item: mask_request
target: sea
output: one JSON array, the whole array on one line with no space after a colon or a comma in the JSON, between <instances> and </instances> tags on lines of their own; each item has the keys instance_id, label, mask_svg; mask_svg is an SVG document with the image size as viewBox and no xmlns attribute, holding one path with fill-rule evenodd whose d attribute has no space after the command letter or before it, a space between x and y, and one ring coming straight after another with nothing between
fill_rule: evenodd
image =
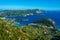
<instances>
[{"instance_id":1,"label":"sea","mask_svg":"<svg viewBox=\"0 0 60 40\"><path fill-rule=\"evenodd\" d=\"M14 18L22 18L24 20L22 21L15 20L15 21L20 23L21 24L16 24L16 26L23 26L27 24L33 23L33 22L42 18L49 18L53 20L57 26L57 27L60 31L60 11L45 11L45 12L38 14L30 15L25 17L17 16ZM9 18L8 15L7 18Z\"/></svg>"}]
</instances>

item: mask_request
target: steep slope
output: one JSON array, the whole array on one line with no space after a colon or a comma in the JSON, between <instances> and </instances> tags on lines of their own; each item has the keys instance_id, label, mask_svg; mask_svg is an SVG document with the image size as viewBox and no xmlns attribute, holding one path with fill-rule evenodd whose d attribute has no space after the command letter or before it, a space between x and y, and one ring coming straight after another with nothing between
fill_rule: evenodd
<instances>
[{"instance_id":1,"label":"steep slope","mask_svg":"<svg viewBox=\"0 0 60 40\"><path fill-rule=\"evenodd\" d=\"M50 40L55 36L53 35L58 35L60 34L56 34L59 32L56 33L52 32L51 33L51 28L45 27L45 25L39 26L37 24L36 28L34 25L34 27L29 25L21 27L17 27L9 25L6 24L8 23L4 22L6 21L0 20L0 40Z\"/></svg>"}]
</instances>

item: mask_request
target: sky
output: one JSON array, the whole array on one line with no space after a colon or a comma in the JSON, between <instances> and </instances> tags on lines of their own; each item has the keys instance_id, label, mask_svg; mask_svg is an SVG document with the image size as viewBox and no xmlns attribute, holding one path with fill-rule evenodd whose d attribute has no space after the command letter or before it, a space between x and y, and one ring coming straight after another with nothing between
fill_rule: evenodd
<instances>
[{"instance_id":1,"label":"sky","mask_svg":"<svg viewBox=\"0 0 60 40\"><path fill-rule=\"evenodd\" d=\"M60 10L60 0L0 0L0 9L37 9L50 10Z\"/></svg>"}]
</instances>

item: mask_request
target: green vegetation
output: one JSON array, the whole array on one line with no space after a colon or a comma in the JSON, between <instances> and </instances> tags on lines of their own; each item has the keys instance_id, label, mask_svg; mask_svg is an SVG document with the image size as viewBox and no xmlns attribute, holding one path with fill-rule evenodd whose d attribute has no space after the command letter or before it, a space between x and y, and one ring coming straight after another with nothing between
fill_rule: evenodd
<instances>
[{"instance_id":1,"label":"green vegetation","mask_svg":"<svg viewBox=\"0 0 60 40\"><path fill-rule=\"evenodd\" d=\"M0 13L0 17L5 17L6 15L11 16L12 15L13 16L17 16L15 15L21 16L22 15L23 16L27 14L34 13L32 14L36 14L36 11L41 11L45 12L43 10L35 9L29 9L25 10L4 10L1 12Z\"/></svg>"},{"instance_id":2,"label":"green vegetation","mask_svg":"<svg viewBox=\"0 0 60 40\"><path fill-rule=\"evenodd\" d=\"M60 40L60 31L56 29L52 28L54 29L47 27L49 26L45 27L47 26L43 24L44 25L38 24L42 26L37 26L39 25L35 26L27 25L22 27L18 27L12 26L10 25L12 24L8 25L7 26L8 22L4 22L6 21L0 19L0 40L56 40L54 39L58 40L56 39ZM49 23L51 22L47 22ZM48 24L50 25L52 24ZM54 25L55 25L55 24L54 23ZM56 31L53 31L54 30Z\"/></svg>"},{"instance_id":3,"label":"green vegetation","mask_svg":"<svg viewBox=\"0 0 60 40\"><path fill-rule=\"evenodd\" d=\"M26 14L32 13L36 14L36 11L40 11L38 10L40 9L31 9L33 10L27 9L29 10L5 10L1 12L0 13L0 40L60 40L60 31L58 29L57 31L57 26L56 25L51 19L47 18L43 18L34 22L34 24L37 24L35 25L28 25L28 24L24 26L18 26L20 27L13 26L11 25L18 23L16 22L12 21L15 20L13 18L11 19L5 19L3 18L8 15L9 17L9 15L12 16L10 15L15 16L17 15L20 16L22 15L23 16ZM15 19L17 20L21 21L20 20L20 19ZM39 10L41 11L45 12L43 10ZM3 19L1 19L2 17Z\"/></svg>"},{"instance_id":4,"label":"green vegetation","mask_svg":"<svg viewBox=\"0 0 60 40\"><path fill-rule=\"evenodd\" d=\"M34 22L34 23L39 24L45 25L49 27L51 27L52 26L55 30L57 27L55 23L52 19L48 18L43 18L41 19L40 19Z\"/></svg>"}]
</instances>

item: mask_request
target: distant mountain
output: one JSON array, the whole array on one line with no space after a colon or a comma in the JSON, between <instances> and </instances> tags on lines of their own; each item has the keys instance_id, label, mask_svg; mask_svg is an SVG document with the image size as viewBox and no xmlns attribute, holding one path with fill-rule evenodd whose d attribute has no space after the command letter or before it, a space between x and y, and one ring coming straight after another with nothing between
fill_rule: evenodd
<instances>
[{"instance_id":1,"label":"distant mountain","mask_svg":"<svg viewBox=\"0 0 60 40\"><path fill-rule=\"evenodd\" d=\"M6 15L17 16L15 15L21 16L22 15L23 16L27 14L31 14L31 15L36 14L38 14L44 12L44 10L34 9L29 9L25 10L0 10L0 12L3 12L0 16L6 16ZM32 13L33 13L34 14L32 14ZM3 14L4 15L2 15L2 14Z\"/></svg>"}]
</instances>

